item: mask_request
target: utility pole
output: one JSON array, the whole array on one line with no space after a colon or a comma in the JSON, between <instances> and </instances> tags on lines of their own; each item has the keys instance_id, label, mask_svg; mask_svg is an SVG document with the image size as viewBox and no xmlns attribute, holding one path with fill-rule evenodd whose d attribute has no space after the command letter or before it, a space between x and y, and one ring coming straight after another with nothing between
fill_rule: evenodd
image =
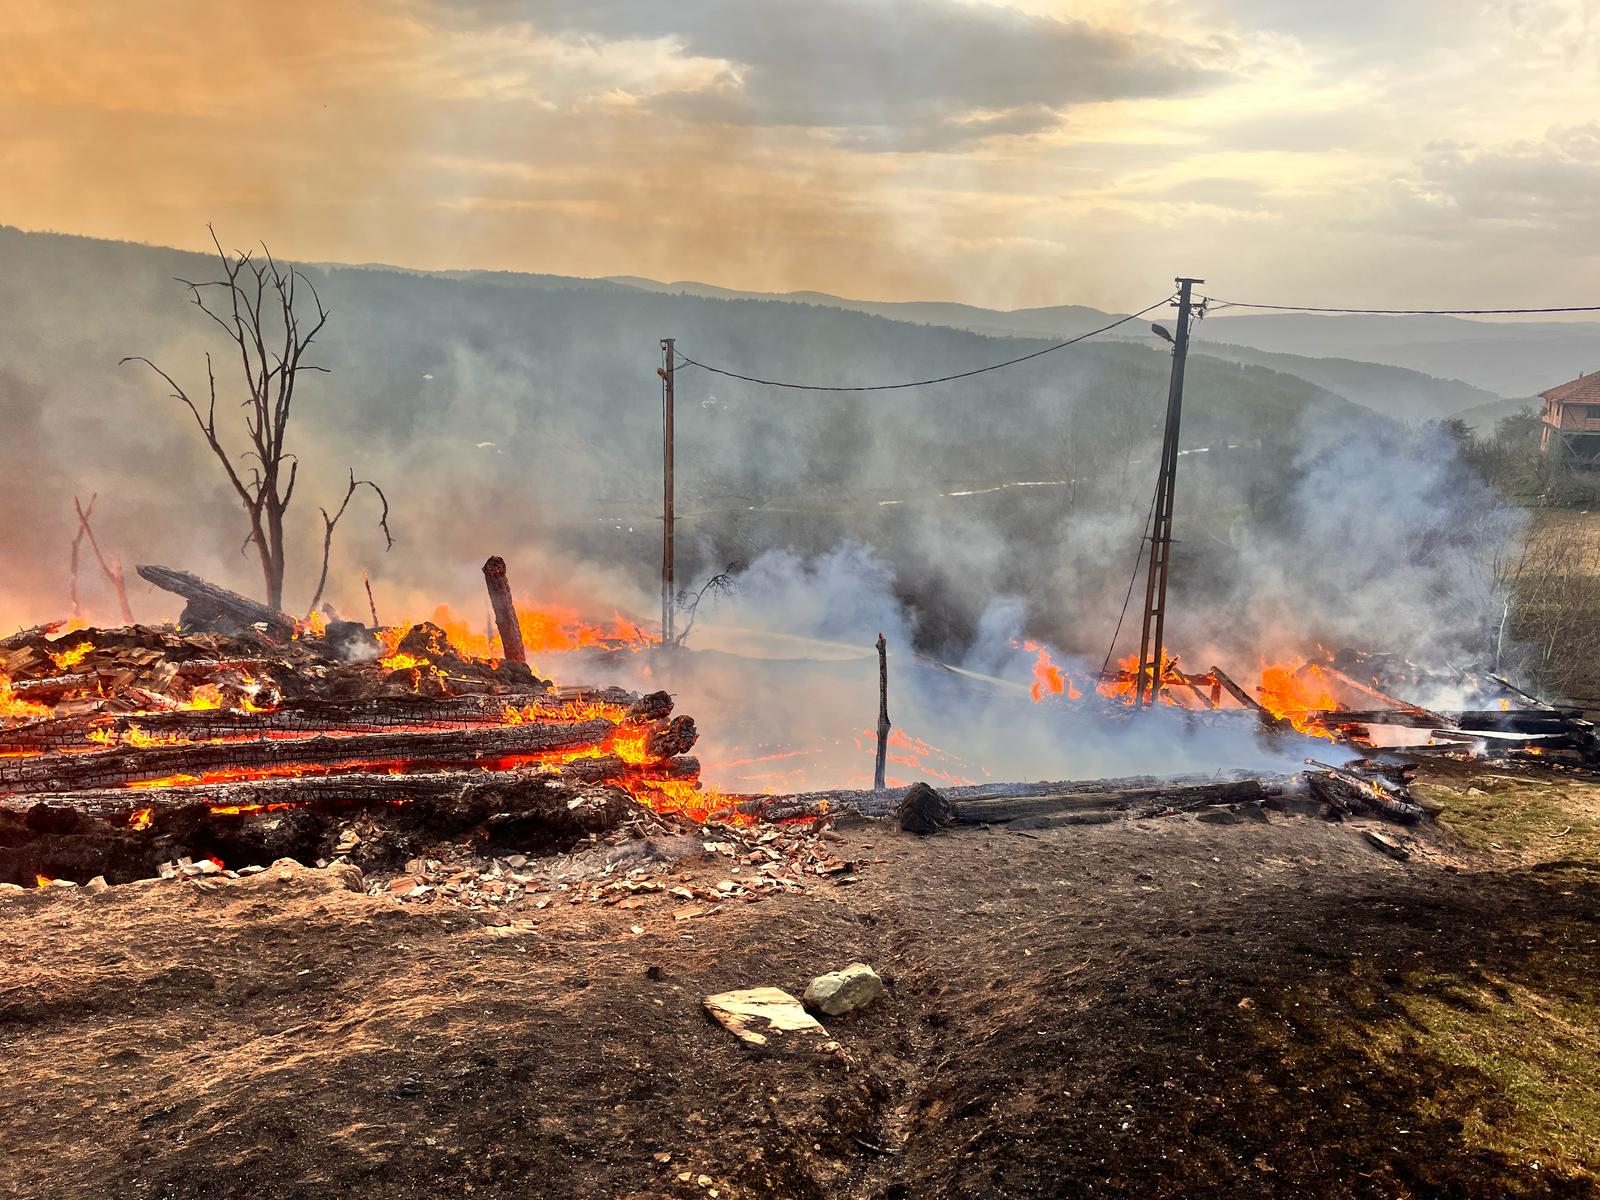
<instances>
[{"instance_id":1,"label":"utility pole","mask_svg":"<svg viewBox=\"0 0 1600 1200\"><path fill-rule=\"evenodd\" d=\"M1165 615L1181 416L1183 384L1191 316L1191 288L1203 279L1179 278L1177 329L1173 338L1173 354L1166 419L1151 532L1147 582L1134 707L1148 707L1158 702L1162 688Z\"/></svg>"},{"instance_id":2,"label":"utility pole","mask_svg":"<svg viewBox=\"0 0 1600 1200\"><path fill-rule=\"evenodd\" d=\"M674 639L674 346L675 338L661 339L663 366L657 371L663 382L663 476L662 609L661 624L663 644L670 644Z\"/></svg>"}]
</instances>

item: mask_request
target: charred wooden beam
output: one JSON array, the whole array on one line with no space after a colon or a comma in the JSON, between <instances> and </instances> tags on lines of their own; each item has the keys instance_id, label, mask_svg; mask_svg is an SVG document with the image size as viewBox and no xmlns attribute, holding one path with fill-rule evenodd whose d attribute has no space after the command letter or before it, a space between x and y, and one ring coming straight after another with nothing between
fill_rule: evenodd
<instances>
[{"instance_id":1,"label":"charred wooden beam","mask_svg":"<svg viewBox=\"0 0 1600 1200\"><path fill-rule=\"evenodd\" d=\"M617 727L610 721L594 720L574 723L509 725L490 729L476 728L413 732L387 732L340 737L319 735L307 738L205 743L144 748L124 746L99 752L67 755L54 753L0 761L0 792L22 794L98 788L210 773L270 769L302 770L378 763L389 764L468 766L520 756L601 744Z\"/></svg>"},{"instance_id":2,"label":"charred wooden beam","mask_svg":"<svg viewBox=\"0 0 1600 1200\"><path fill-rule=\"evenodd\" d=\"M498 556L492 556L484 563L483 572L490 601L505 658L518 663L526 663L526 654L508 580L505 560Z\"/></svg>"},{"instance_id":3,"label":"charred wooden beam","mask_svg":"<svg viewBox=\"0 0 1600 1200\"><path fill-rule=\"evenodd\" d=\"M1307 763L1345 788L1347 804L1356 808L1364 807L1375 811L1379 814L1407 823L1415 822L1423 816L1423 809L1402 795L1398 795L1380 779L1367 777L1352 770L1324 763L1314 759L1306 759ZM1329 790L1314 773L1309 777L1314 788L1324 792Z\"/></svg>"},{"instance_id":4,"label":"charred wooden beam","mask_svg":"<svg viewBox=\"0 0 1600 1200\"><path fill-rule=\"evenodd\" d=\"M38 679L18 681L12 684L11 691L16 698L34 703L49 704L75 691L93 691L99 683L99 677L93 672L67 674Z\"/></svg>"},{"instance_id":5,"label":"charred wooden beam","mask_svg":"<svg viewBox=\"0 0 1600 1200\"><path fill-rule=\"evenodd\" d=\"M268 632L281 639L289 639L295 631L294 617L187 572L156 565L137 565L137 573L148 582L162 589L181 596L198 609L223 614L245 627L264 623Z\"/></svg>"},{"instance_id":6,"label":"charred wooden beam","mask_svg":"<svg viewBox=\"0 0 1600 1200\"><path fill-rule=\"evenodd\" d=\"M1338 710L1314 713L1312 717L1331 727L1350 725L1384 725L1411 728L1530 733L1572 732L1588 728L1589 723L1579 720L1573 710L1560 711L1531 709L1514 710L1468 710L1433 713L1422 710L1381 710L1359 711Z\"/></svg>"},{"instance_id":7,"label":"charred wooden beam","mask_svg":"<svg viewBox=\"0 0 1600 1200\"><path fill-rule=\"evenodd\" d=\"M38 809L64 810L131 828L158 830L169 816L204 806L224 816L301 807L345 808L446 799L478 786L519 787L530 781L572 788L629 781L637 770L612 754L596 758L576 760L555 770L516 769L503 772L463 771L424 771L402 776L369 772L238 781L209 784L183 784L155 789L103 788L57 792L27 797L0 798L0 811L29 812ZM650 779L672 780L696 778L701 767L697 759L685 758L651 766L649 776L636 780L647 785Z\"/></svg>"},{"instance_id":8,"label":"charred wooden beam","mask_svg":"<svg viewBox=\"0 0 1600 1200\"><path fill-rule=\"evenodd\" d=\"M21 630L0 640L0 651L13 650L43 639L63 628L68 623L66 619L62 619Z\"/></svg>"},{"instance_id":9,"label":"charred wooden beam","mask_svg":"<svg viewBox=\"0 0 1600 1200\"><path fill-rule=\"evenodd\" d=\"M1286 722L1272 714L1253 697L1219 668L1214 666L1209 669L1208 676L1242 706L1254 712L1263 723L1274 728L1284 726Z\"/></svg>"}]
</instances>

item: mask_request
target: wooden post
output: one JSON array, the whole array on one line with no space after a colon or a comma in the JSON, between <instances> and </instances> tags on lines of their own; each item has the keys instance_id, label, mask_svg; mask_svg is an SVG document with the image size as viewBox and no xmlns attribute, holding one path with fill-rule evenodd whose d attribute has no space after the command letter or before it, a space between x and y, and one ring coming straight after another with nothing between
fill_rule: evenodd
<instances>
[{"instance_id":1,"label":"wooden post","mask_svg":"<svg viewBox=\"0 0 1600 1200\"><path fill-rule=\"evenodd\" d=\"M1175 485L1181 424L1181 410L1192 301L1192 286L1205 280L1179 277L1178 312L1162 451L1152 523L1146 593L1138 671L1133 706L1137 708L1155 705L1159 701L1165 680L1164 639L1169 560L1171 552Z\"/></svg>"},{"instance_id":2,"label":"wooden post","mask_svg":"<svg viewBox=\"0 0 1600 1200\"><path fill-rule=\"evenodd\" d=\"M891 728L887 705L887 681L886 640L880 631L876 644L879 661L880 706L877 727L877 741L874 780L874 788L879 791L885 787L885 778L887 741Z\"/></svg>"},{"instance_id":3,"label":"wooden post","mask_svg":"<svg viewBox=\"0 0 1600 1200\"><path fill-rule=\"evenodd\" d=\"M526 656L503 558L493 555L484 564L483 571L491 605L501 641L505 660L526 664Z\"/></svg>"},{"instance_id":4,"label":"wooden post","mask_svg":"<svg viewBox=\"0 0 1600 1200\"><path fill-rule=\"evenodd\" d=\"M674 535L674 430L675 374L674 338L662 339L663 366L657 371L663 382L663 489L662 598L662 644L670 644L675 640L674 619L675 588Z\"/></svg>"}]
</instances>

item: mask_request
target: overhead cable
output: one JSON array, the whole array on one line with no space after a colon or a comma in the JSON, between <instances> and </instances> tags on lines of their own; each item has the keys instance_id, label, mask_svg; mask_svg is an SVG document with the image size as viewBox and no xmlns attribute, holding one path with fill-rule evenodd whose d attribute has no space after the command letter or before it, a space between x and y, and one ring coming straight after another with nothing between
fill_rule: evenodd
<instances>
[{"instance_id":1,"label":"overhead cable","mask_svg":"<svg viewBox=\"0 0 1600 1200\"><path fill-rule=\"evenodd\" d=\"M678 362L719 375L759 385L784 389L821 392L872 392L907 389L960 380L1018 364L1046 355L1108 332L1148 314L1168 303L1172 297L1168 297L1101 327L1047 347L1009 360L966 371L933 378L886 384L862 385L822 385L774 380L736 372L706 364L679 353Z\"/></svg>"}]
</instances>

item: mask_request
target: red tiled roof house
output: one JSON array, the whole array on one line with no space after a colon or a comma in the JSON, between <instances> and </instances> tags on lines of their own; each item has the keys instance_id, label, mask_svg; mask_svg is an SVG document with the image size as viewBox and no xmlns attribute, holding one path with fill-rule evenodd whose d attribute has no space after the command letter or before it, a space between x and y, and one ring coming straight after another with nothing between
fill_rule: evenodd
<instances>
[{"instance_id":1,"label":"red tiled roof house","mask_svg":"<svg viewBox=\"0 0 1600 1200\"><path fill-rule=\"evenodd\" d=\"M1547 455L1556 456L1577 466L1600 468L1600 372L1593 372L1539 394L1544 403L1541 415L1541 450Z\"/></svg>"}]
</instances>

